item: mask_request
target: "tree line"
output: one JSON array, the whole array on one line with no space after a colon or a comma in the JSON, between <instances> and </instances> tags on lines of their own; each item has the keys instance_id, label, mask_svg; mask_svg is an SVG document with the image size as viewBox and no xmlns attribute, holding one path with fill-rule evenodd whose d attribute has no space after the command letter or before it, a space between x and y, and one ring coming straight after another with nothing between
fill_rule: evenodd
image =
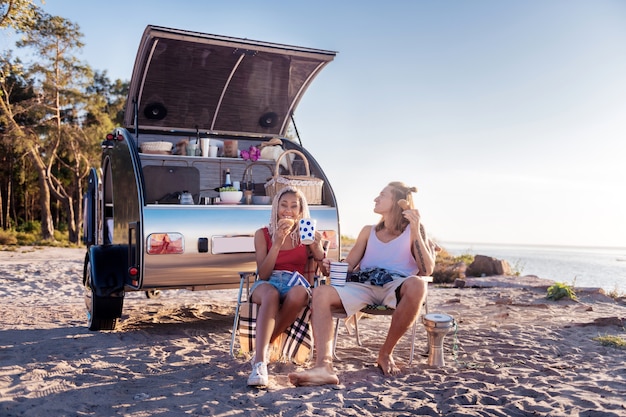
<instances>
[{"instance_id":1,"label":"tree line","mask_svg":"<svg viewBox=\"0 0 626 417\"><path fill-rule=\"evenodd\" d=\"M100 144L107 133L123 121L122 112L128 90L128 82L120 80L110 81L105 71L97 71L77 58L84 45L81 40L83 36L78 25L64 18L47 14L31 0L0 0L0 32L16 34L15 50L9 49L0 52L0 223L3 230L15 230L34 223L41 231L41 240L54 241L54 230L67 231L70 243L79 243L81 236L83 203L82 199L89 169L100 165ZM23 56L35 56L31 63Z\"/></svg>"}]
</instances>

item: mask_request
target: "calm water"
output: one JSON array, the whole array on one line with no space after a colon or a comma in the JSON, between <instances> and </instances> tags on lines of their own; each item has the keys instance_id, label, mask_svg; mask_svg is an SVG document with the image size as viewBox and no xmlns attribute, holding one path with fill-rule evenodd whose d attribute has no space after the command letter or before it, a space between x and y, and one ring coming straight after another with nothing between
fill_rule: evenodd
<instances>
[{"instance_id":1,"label":"calm water","mask_svg":"<svg viewBox=\"0 0 626 417\"><path fill-rule=\"evenodd\" d=\"M455 256L463 254L484 255L508 261L514 271L518 271L523 275L535 275L539 277L581 287L600 287L607 291L617 290L621 293L626 293L626 248L587 248L575 247L508 245L456 243L441 243L442 247Z\"/></svg>"}]
</instances>

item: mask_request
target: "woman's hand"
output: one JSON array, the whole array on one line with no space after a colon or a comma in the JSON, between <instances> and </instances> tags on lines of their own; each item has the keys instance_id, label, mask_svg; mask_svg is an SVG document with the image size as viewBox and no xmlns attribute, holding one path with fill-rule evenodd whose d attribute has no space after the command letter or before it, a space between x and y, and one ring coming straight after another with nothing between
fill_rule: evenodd
<instances>
[{"instance_id":1,"label":"woman's hand","mask_svg":"<svg viewBox=\"0 0 626 417\"><path fill-rule=\"evenodd\" d=\"M320 260L321 259L325 256L325 252L323 244L323 236L321 232L315 230L314 235L314 241L309 245L312 252L316 255L316 259Z\"/></svg>"},{"instance_id":2,"label":"woman's hand","mask_svg":"<svg viewBox=\"0 0 626 417\"><path fill-rule=\"evenodd\" d=\"M322 266L326 271L330 271L330 266L331 262L337 262L337 260L330 258L324 258L322 262Z\"/></svg>"},{"instance_id":3,"label":"woman's hand","mask_svg":"<svg viewBox=\"0 0 626 417\"><path fill-rule=\"evenodd\" d=\"M424 246L427 246L427 239L423 225L421 225L421 215L417 209L410 209L402 211L403 216L410 222L412 241L421 241Z\"/></svg>"},{"instance_id":4,"label":"woman's hand","mask_svg":"<svg viewBox=\"0 0 626 417\"><path fill-rule=\"evenodd\" d=\"M322 233L316 230L315 229L314 236L314 240L313 244L322 246L322 240L323 236Z\"/></svg>"},{"instance_id":5,"label":"woman's hand","mask_svg":"<svg viewBox=\"0 0 626 417\"><path fill-rule=\"evenodd\" d=\"M410 222L412 227L419 227L419 224L421 220L420 212L416 209L408 209L403 211L403 216Z\"/></svg>"},{"instance_id":6,"label":"woman's hand","mask_svg":"<svg viewBox=\"0 0 626 417\"><path fill-rule=\"evenodd\" d=\"M286 238L291 232L295 223L294 219L286 218L281 218L277 223L276 230L274 236L274 244L280 247L284 242Z\"/></svg>"}]
</instances>

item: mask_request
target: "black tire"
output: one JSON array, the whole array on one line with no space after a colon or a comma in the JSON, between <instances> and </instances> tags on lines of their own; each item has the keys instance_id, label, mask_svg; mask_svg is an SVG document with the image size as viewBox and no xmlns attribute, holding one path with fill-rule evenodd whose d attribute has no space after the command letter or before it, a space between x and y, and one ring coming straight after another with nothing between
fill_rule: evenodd
<instances>
[{"instance_id":1,"label":"black tire","mask_svg":"<svg viewBox=\"0 0 626 417\"><path fill-rule=\"evenodd\" d=\"M84 275L85 273L84 282L84 294L88 320L88 327L90 331L114 330L121 315L121 311L123 306L123 297L104 297L96 295L94 288L91 264L88 258L85 264Z\"/></svg>"},{"instance_id":2,"label":"black tire","mask_svg":"<svg viewBox=\"0 0 626 417\"><path fill-rule=\"evenodd\" d=\"M160 298L161 294L161 291L156 289L154 290L145 291L145 294L148 299L155 299Z\"/></svg>"}]
</instances>

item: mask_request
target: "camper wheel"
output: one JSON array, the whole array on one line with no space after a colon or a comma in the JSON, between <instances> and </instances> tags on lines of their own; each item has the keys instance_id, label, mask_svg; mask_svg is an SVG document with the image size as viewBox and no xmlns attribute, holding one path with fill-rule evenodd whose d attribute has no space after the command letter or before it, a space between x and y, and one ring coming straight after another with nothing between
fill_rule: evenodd
<instances>
[{"instance_id":1,"label":"camper wheel","mask_svg":"<svg viewBox=\"0 0 626 417\"><path fill-rule=\"evenodd\" d=\"M161 292L160 290L152 289L154 290L149 290L145 292L146 297L149 299L156 299L160 297L161 296Z\"/></svg>"},{"instance_id":2,"label":"camper wheel","mask_svg":"<svg viewBox=\"0 0 626 417\"><path fill-rule=\"evenodd\" d=\"M87 258L84 271L85 276L84 280L85 300L87 311L88 323L88 327L90 331L110 330L114 330L119 319L123 304L123 297L99 296L95 288L92 266L89 258Z\"/></svg>"}]
</instances>

